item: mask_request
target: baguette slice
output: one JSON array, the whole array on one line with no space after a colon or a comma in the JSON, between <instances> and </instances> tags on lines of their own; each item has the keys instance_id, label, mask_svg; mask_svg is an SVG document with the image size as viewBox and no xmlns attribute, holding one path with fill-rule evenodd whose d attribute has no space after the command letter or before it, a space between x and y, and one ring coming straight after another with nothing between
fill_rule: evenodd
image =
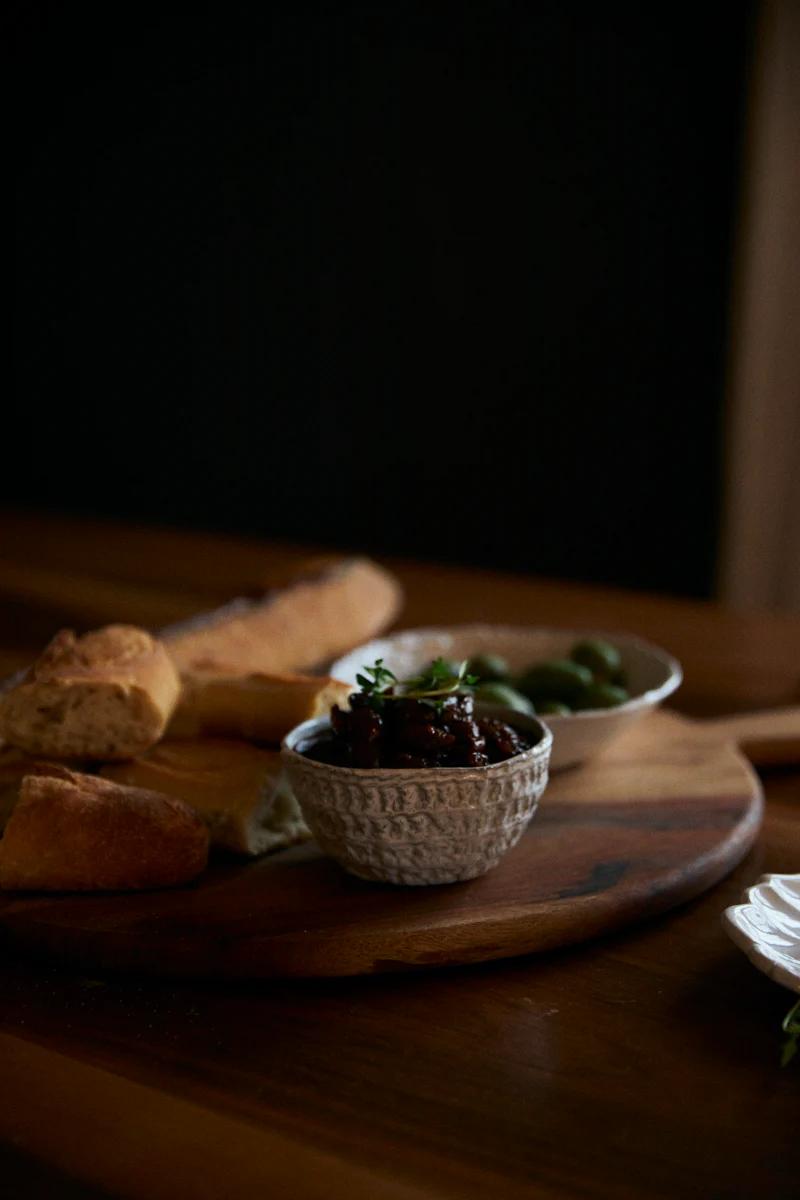
<instances>
[{"instance_id":1,"label":"baguette slice","mask_svg":"<svg viewBox=\"0 0 800 1200\"><path fill-rule=\"evenodd\" d=\"M3 746L0 750L0 832L1 834L18 799L20 785L25 775L30 774L34 765L34 760L15 747Z\"/></svg>"},{"instance_id":2,"label":"baguette slice","mask_svg":"<svg viewBox=\"0 0 800 1200\"><path fill-rule=\"evenodd\" d=\"M59 632L27 674L0 698L0 731L7 742L32 755L69 759L125 759L146 750L162 736L179 696L180 681L165 648L149 634L133 626L112 625L78 638L70 629Z\"/></svg>"},{"instance_id":3,"label":"baguette slice","mask_svg":"<svg viewBox=\"0 0 800 1200\"><path fill-rule=\"evenodd\" d=\"M144 756L130 763L109 765L101 769L103 777L128 785L153 789L179 798L192 807L208 827L213 845L238 854L254 856L306 840L311 836L299 808L286 783L279 752L260 749L245 742L217 739L199 741L164 741Z\"/></svg>"},{"instance_id":4,"label":"baguette slice","mask_svg":"<svg viewBox=\"0 0 800 1200\"><path fill-rule=\"evenodd\" d=\"M0 847L0 887L6 890L69 891L152 889L182 884L196 877L205 867L208 855L208 832L189 807L173 797L121 785L96 777L73 772L63 766L46 764L21 781L19 799L9 819Z\"/></svg>"},{"instance_id":5,"label":"baguette slice","mask_svg":"<svg viewBox=\"0 0 800 1200\"><path fill-rule=\"evenodd\" d=\"M70 767L66 768L65 764L34 758L12 746L0 746L0 837L19 797L20 788L23 778L31 774L42 775L50 774L65 777L62 772L66 769L68 775L75 771L83 771L89 768L91 764L70 762Z\"/></svg>"},{"instance_id":6,"label":"baguette slice","mask_svg":"<svg viewBox=\"0 0 800 1200\"><path fill-rule=\"evenodd\" d=\"M187 672L182 677L182 694L167 732L168 738L195 738L205 736L230 737L279 745L283 737L301 721L329 713L333 703L345 708L352 686L330 678L298 675L271 675L260 673L241 675L211 671Z\"/></svg>"},{"instance_id":7,"label":"baguette slice","mask_svg":"<svg viewBox=\"0 0 800 1200\"><path fill-rule=\"evenodd\" d=\"M271 590L257 600L243 598L161 633L175 664L184 672L211 667L242 673L259 672L274 674L297 672L316 667L362 641L368 641L393 621L399 611L402 596L399 584L391 574L367 558L329 561L312 575L304 575L289 586Z\"/></svg>"}]
</instances>

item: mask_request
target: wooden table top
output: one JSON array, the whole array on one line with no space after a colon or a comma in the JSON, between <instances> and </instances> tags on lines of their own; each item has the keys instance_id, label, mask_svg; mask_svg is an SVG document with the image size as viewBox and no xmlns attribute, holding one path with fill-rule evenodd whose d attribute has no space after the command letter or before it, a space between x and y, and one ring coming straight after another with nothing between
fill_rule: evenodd
<instances>
[{"instance_id":1,"label":"wooden table top","mask_svg":"<svg viewBox=\"0 0 800 1200\"><path fill-rule=\"evenodd\" d=\"M795 1197L800 1163L797 1129L799 1067L779 1067L780 1023L792 996L754 970L721 930L720 914L762 871L800 870L800 769L765 773L766 821L760 843L733 875L706 895L667 916L597 942L537 957L434 972L324 981L202 984L82 975L12 958L2 964L0 1043L5 1099L0 1108L0 1178L29 1197L253 1197L399 1198L504 1197ZM300 550L220 537L8 515L0 527L0 671L22 666L55 627L124 618L155 626L210 606L298 556ZM687 679L674 707L701 716L795 703L800 699L800 617L737 616L708 604L434 565L392 562L408 592L402 625L480 620L627 629L664 644L683 660Z\"/></svg>"}]
</instances>

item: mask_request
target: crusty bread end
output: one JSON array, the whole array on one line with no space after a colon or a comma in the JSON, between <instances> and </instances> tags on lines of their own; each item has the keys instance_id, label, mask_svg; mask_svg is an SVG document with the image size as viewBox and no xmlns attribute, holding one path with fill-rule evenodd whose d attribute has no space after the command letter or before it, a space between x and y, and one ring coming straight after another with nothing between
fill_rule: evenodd
<instances>
[{"instance_id":1,"label":"crusty bread end","mask_svg":"<svg viewBox=\"0 0 800 1200\"><path fill-rule=\"evenodd\" d=\"M242 741L209 738L202 740L165 740L144 756L133 761L105 766L101 775L121 783L155 790L180 798L193 808L208 827L213 845L234 853L253 856L306 840L311 836L285 779L280 752L262 749Z\"/></svg>"},{"instance_id":2,"label":"crusty bread end","mask_svg":"<svg viewBox=\"0 0 800 1200\"><path fill-rule=\"evenodd\" d=\"M103 890L132 890L167 887L188 882L204 870L208 855L208 832L188 805L171 796L116 784L108 780L71 771L67 767L47 764L22 780L18 801L10 817L0 847L0 888L7 890L80 891Z\"/></svg>"},{"instance_id":3,"label":"crusty bread end","mask_svg":"<svg viewBox=\"0 0 800 1200\"><path fill-rule=\"evenodd\" d=\"M7 742L32 755L71 759L115 760L141 753L161 738L180 694L180 681L165 647L148 633L134 627L116 625L78 637L71 630L60 631L25 676L0 698L0 731Z\"/></svg>"}]
</instances>

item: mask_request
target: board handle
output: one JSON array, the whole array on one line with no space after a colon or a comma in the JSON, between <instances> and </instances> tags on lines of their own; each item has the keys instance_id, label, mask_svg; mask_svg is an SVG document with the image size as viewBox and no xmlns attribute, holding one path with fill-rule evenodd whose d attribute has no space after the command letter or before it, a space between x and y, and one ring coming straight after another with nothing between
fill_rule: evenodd
<instances>
[{"instance_id":1,"label":"board handle","mask_svg":"<svg viewBox=\"0 0 800 1200\"><path fill-rule=\"evenodd\" d=\"M704 732L724 740L733 740L754 766L800 765L800 705L754 713L738 714L701 722Z\"/></svg>"}]
</instances>

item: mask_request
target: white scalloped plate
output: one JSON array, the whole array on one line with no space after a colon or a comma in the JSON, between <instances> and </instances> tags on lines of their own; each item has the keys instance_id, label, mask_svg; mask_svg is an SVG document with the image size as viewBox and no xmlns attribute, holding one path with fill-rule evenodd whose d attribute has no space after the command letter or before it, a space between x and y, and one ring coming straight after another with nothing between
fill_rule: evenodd
<instances>
[{"instance_id":1,"label":"white scalloped plate","mask_svg":"<svg viewBox=\"0 0 800 1200\"><path fill-rule=\"evenodd\" d=\"M743 903L728 908L723 915L724 926L730 937L747 955L755 966L777 982L800 993L800 874L769 874L745 891Z\"/></svg>"}]
</instances>

